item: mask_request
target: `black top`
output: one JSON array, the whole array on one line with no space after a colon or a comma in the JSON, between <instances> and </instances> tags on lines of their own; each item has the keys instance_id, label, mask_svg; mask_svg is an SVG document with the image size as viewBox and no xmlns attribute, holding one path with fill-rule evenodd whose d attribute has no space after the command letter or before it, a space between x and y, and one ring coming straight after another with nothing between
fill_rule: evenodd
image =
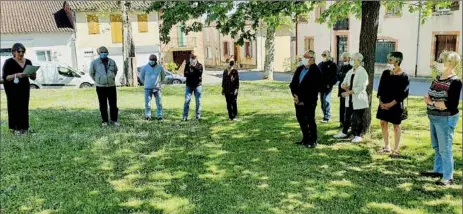
<instances>
[{"instance_id":1,"label":"black top","mask_svg":"<svg viewBox=\"0 0 463 214\"><path fill-rule=\"evenodd\" d=\"M342 82L343 82L348 71L350 71L353 67L352 65L348 64L347 65L343 65L341 66L337 76L337 81L338 79L339 83L338 97L341 97L341 94L346 91L345 90L341 88Z\"/></svg>"},{"instance_id":2,"label":"black top","mask_svg":"<svg viewBox=\"0 0 463 214\"><path fill-rule=\"evenodd\" d=\"M409 85L410 83L407 72L402 72L401 74L395 75L392 74L392 71L388 70L384 70L379 83L377 96L382 103L389 103L395 100L399 106L400 105L403 109L402 101L407 98L409 94Z\"/></svg>"},{"instance_id":3,"label":"black top","mask_svg":"<svg viewBox=\"0 0 463 214\"><path fill-rule=\"evenodd\" d=\"M318 93L320 89L321 83L321 72L319 68L316 64L312 64L304 77L300 83L299 77L304 66L299 66L296 70L294 74L291 82L289 86L293 95L297 95L299 100L305 104L309 104L316 105L318 98Z\"/></svg>"},{"instance_id":4,"label":"black top","mask_svg":"<svg viewBox=\"0 0 463 214\"><path fill-rule=\"evenodd\" d=\"M337 75L338 69L337 64L330 60L328 61L324 61L320 63L319 64L318 66L321 71L322 77L322 84L321 88L323 91L327 91L332 89L333 85L335 85L337 81Z\"/></svg>"},{"instance_id":5,"label":"black top","mask_svg":"<svg viewBox=\"0 0 463 214\"><path fill-rule=\"evenodd\" d=\"M228 69L225 69L223 73L222 85L222 89L225 94L234 94L235 90L238 89L239 89L239 75L237 70L233 68L229 75L228 73Z\"/></svg>"},{"instance_id":6,"label":"black top","mask_svg":"<svg viewBox=\"0 0 463 214\"><path fill-rule=\"evenodd\" d=\"M186 78L186 84L188 87L192 87L194 88L202 85L202 80L203 66L198 61L196 65L197 66L190 66L190 63L188 62L185 67L184 71L184 75Z\"/></svg>"},{"instance_id":7,"label":"black top","mask_svg":"<svg viewBox=\"0 0 463 214\"><path fill-rule=\"evenodd\" d=\"M15 59L12 58L8 58L4 63L2 70L3 70L2 77L2 78L4 82L4 87L7 88L16 86L17 87L25 87L29 88L30 86L29 78L19 78L19 83L15 84L13 80L11 81L7 81L6 79L8 75L11 75L17 73L22 73L27 65L32 65L32 63L30 60L26 59L24 68L20 66L18 62L17 63Z\"/></svg>"},{"instance_id":8,"label":"black top","mask_svg":"<svg viewBox=\"0 0 463 214\"><path fill-rule=\"evenodd\" d=\"M456 75L440 81L440 76L438 76L433 81L428 92L429 95L432 101L436 101L437 102L441 101L445 102L447 110L440 110L435 107L431 105L427 105L427 112L429 115L442 116L451 116L456 114L459 112L458 107L460 98L460 94L462 89L462 81Z\"/></svg>"},{"instance_id":9,"label":"black top","mask_svg":"<svg viewBox=\"0 0 463 214\"><path fill-rule=\"evenodd\" d=\"M352 73L351 77L350 82L349 90L352 91L353 85L355 74L356 73ZM353 103L352 94L350 94L349 97L349 107L353 107Z\"/></svg>"}]
</instances>

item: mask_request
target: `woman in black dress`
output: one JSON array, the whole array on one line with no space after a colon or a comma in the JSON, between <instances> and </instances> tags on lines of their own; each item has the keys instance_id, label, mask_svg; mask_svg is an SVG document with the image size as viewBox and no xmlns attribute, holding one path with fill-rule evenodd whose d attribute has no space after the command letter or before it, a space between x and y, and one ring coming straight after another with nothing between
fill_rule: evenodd
<instances>
[{"instance_id":1,"label":"woman in black dress","mask_svg":"<svg viewBox=\"0 0 463 214\"><path fill-rule=\"evenodd\" d=\"M404 109L404 100L408 97L409 89L409 81L407 73L404 72L400 66L403 59L403 54L400 52L391 52L388 56L388 65L392 67L384 71L381 77L377 95L380 102L377 113L377 120L379 118L385 145L380 153L391 153L392 151L391 157L399 157L399 148L401 133L400 123L404 119L403 115ZM394 130L394 139L395 143L393 151L391 149L389 139L388 123L392 123Z\"/></svg>"},{"instance_id":2,"label":"woman in black dress","mask_svg":"<svg viewBox=\"0 0 463 214\"><path fill-rule=\"evenodd\" d=\"M31 61L23 57L26 50L23 44L17 43L13 45L12 50L13 57L5 61L3 68L2 78L4 82L4 88L7 98L8 120L10 130L16 134L27 134L29 130L29 107L30 87L29 78L35 80L36 76L35 74L30 76L23 74L24 68L28 65L32 65Z\"/></svg>"},{"instance_id":3,"label":"woman in black dress","mask_svg":"<svg viewBox=\"0 0 463 214\"><path fill-rule=\"evenodd\" d=\"M224 95L226 99L227 107L228 112L230 121L231 120L236 121L238 111L237 108L237 98L239 86L239 75L237 70L233 68L234 64L234 63L233 59L229 64L228 68L224 70L222 84L222 95Z\"/></svg>"}]
</instances>

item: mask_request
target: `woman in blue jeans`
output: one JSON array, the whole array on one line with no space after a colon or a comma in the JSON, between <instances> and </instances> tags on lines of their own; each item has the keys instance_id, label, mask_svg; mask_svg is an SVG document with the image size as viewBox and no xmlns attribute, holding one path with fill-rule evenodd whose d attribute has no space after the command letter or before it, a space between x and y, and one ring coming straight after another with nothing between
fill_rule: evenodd
<instances>
[{"instance_id":1,"label":"woman in blue jeans","mask_svg":"<svg viewBox=\"0 0 463 214\"><path fill-rule=\"evenodd\" d=\"M461 60L459 54L455 52L442 52L438 60L437 67L440 73L432 83L428 92L424 97L425 102L427 106L427 112L430 122L431 141L433 149L435 150L434 161L434 168L432 172L422 172L422 176L438 177L442 178L436 184L445 186L453 184L454 163L452 149L453 136L459 117L459 112L458 108L462 86L462 82L455 72L455 71Z\"/></svg>"}]
</instances>

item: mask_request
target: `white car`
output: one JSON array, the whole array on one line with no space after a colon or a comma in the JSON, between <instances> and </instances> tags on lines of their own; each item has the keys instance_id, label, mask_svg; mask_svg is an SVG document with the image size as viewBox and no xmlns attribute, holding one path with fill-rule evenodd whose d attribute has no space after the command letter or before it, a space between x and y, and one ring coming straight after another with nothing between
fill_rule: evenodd
<instances>
[{"instance_id":1,"label":"white car","mask_svg":"<svg viewBox=\"0 0 463 214\"><path fill-rule=\"evenodd\" d=\"M68 66L51 63L49 64L42 64L40 68L37 72L37 77L35 81L30 80L32 89L55 87L62 88L85 88L94 87L95 83L88 74L74 69Z\"/></svg>"}]
</instances>

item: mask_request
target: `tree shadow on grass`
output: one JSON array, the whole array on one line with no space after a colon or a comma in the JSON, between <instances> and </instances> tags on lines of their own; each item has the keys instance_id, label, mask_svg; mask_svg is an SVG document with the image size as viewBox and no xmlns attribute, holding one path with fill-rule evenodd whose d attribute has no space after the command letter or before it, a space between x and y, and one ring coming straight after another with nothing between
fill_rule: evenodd
<instances>
[{"instance_id":1,"label":"tree shadow on grass","mask_svg":"<svg viewBox=\"0 0 463 214\"><path fill-rule=\"evenodd\" d=\"M25 137L5 136L9 141L5 144L2 159L12 163L5 166L2 189L11 189L2 193L2 201L6 209L15 212L21 209L32 211L55 210L66 213L121 213L134 212L157 213L331 213L410 212L424 210L437 213L457 212L459 208L454 201L461 199L459 188L442 189L430 184L433 180L416 177L416 172L432 163L432 157L418 161L413 158L404 160L374 159L368 144L354 145L347 143L335 144L331 137L322 135L331 126L320 126L320 146L312 150L292 144L300 137L299 127L293 114L262 114L251 112L240 115L240 122L226 121L226 115L203 111L204 121L179 122L179 109L166 110L166 121L144 121L141 109L124 109L121 113L122 127L99 127L99 114L97 110L74 109L70 110L31 110L32 122L37 128L37 134ZM42 200L30 202L32 198L39 196Z\"/></svg>"}]
</instances>

